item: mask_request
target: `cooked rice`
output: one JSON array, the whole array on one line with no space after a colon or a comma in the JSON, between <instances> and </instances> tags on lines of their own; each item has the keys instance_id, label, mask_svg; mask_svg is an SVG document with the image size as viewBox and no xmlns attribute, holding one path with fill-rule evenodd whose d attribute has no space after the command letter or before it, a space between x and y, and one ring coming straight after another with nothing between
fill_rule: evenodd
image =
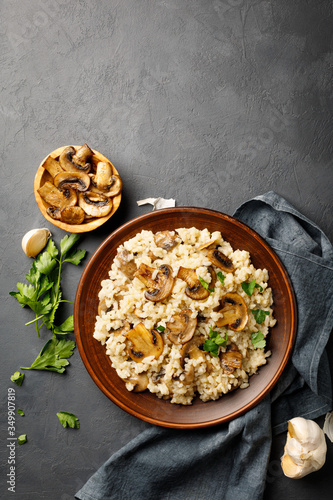
<instances>
[{"instance_id":1,"label":"cooked rice","mask_svg":"<svg viewBox=\"0 0 333 500\"><path fill-rule=\"evenodd\" d=\"M99 299L104 309L96 319L94 338L103 344L117 374L124 380L129 391L135 389L135 384L125 380L136 374L147 373L148 379L148 390L160 398L170 399L171 403L189 405L197 394L203 401L215 400L237 387L244 389L249 386L249 377L257 372L258 368L266 363L267 358L271 353L263 348L254 348L251 339L251 333L260 330L265 338L276 321L273 317L272 304L272 290L268 286L268 270L254 268L247 251L232 248L219 232L210 233L207 229L200 230L193 227L176 229L174 233L177 237L177 245L168 251L155 245L153 232L144 230L120 246L118 251L127 250L138 267L143 263L157 269L162 264L170 265L175 278L180 266L197 270L197 274L209 284L211 276L207 268L212 265L202 250L197 250L200 246L210 241L225 255L231 259L235 270L229 273L223 272L225 276L224 287L218 279L213 290L205 300L193 300L185 294L186 283L177 277L171 295L161 302L152 302L144 297L146 287L136 276L132 281L123 274L121 264L116 256L112 264L108 279L102 281ZM227 334L228 344L235 343L242 356L242 366L229 374L224 372L219 357L214 357L208 352L203 351L203 355L198 359L186 359L186 371L192 365L194 369L194 380L189 383L184 382L185 374L184 369L181 365L181 345L174 344L168 338L168 329L166 325L173 316L185 308L189 308L199 318L195 335L208 338L211 327L223 337ZM161 333L164 343L163 353L156 359L151 355L138 362L130 358L127 351L129 340L122 334L116 331L126 326L125 331L142 322L149 331L160 326L165 327L165 331ZM241 331L235 331L227 327L216 328L216 322L221 315L216 311L223 295L229 292L237 292L246 303L249 318L246 327ZM251 282L254 278L262 290L257 286L250 298L241 287L241 282ZM251 311L255 309L262 309L269 312L262 324L258 325ZM226 347L220 347L221 353L226 351ZM214 266L216 272L222 271Z\"/></svg>"}]
</instances>

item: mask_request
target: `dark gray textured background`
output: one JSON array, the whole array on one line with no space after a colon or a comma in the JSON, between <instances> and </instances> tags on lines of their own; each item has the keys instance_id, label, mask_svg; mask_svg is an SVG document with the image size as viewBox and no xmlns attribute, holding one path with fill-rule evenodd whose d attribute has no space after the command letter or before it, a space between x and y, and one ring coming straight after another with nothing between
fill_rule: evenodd
<instances>
[{"instance_id":1,"label":"dark gray textured background","mask_svg":"<svg viewBox=\"0 0 333 500\"><path fill-rule=\"evenodd\" d=\"M116 227L151 208L137 206L136 200L157 196L176 199L178 206L193 205L215 209L230 214L245 200L269 190L275 190L321 227L332 241L332 215L332 1L250 0L139 0L68 0L3 0L1 4L1 99L0 108L2 139L1 178L2 201L0 210L1 244L1 400L6 417L7 387L15 387L17 407L24 409L26 416L16 418L17 434L28 433L29 443L16 449L17 468L16 495L7 492L7 426L4 419L1 424L2 460L0 497L24 500L68 500L110 455L149 425L125 413L106 398L89 377L76 350L66 375L29 371L21 388L10 383L10 375L21 365L30 365L49 337L46 331L39 340L32 326L25 328L24 323L32 319L31 311L23 309L8 294L29 269L32 262L21 251L21 239L27 230L37 227L49 227L57 244L65 233L45 221L37 208L33 194L34 175L41 160L52 150L66 144L88 144L110 158L124 179L122 206L104 227L82 237L81 246L91 254ZM300 481L284 478L279 464L286 436L282 435L275 438L267 477L266 500L283 498L308 500L331 498L332 486L333 444L329 443L327 462L322 470ZM65 271L62 285L65 297L73 300L82 269L71 266ZM56 416L58 410L72 411L80 418L81 430L62 429ZM333 346L331 340L328 348L333 368Z\"/></svg>"}]
</instances>

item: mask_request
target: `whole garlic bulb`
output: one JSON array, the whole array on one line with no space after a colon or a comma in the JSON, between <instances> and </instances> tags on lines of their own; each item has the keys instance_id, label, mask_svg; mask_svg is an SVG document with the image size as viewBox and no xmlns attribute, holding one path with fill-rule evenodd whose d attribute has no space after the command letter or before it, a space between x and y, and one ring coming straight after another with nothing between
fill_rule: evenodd
<instances>
[{"instance_id":1,"label":"whole garlic bulb","mask_svg":"<svg viewBox=\"0 0 333 500\"><path fill-rule=\"evenodd\" d=\"M284 454L281 459L281 464L284 474L288 477L296 479L301 478L312 472L319 470L325 464L327 447L324 432L315 421L305 419L300 416L289 421L288 426L288 431L286 444L284 450Z\"/></svg>"},{"instance_id":2,"label":"whole garlic bulb","mask_svg":"<svg viewBox=\"0 0 333 500\"><path fill-rule=\"evenodd\" d=\"M50 231L46 228L41 228L39 229L33 229L25 234L22 240L22 248L25 254L29 257L36 257L46 245L48 240L51 235Z\"/></svg>"}]
</instances>

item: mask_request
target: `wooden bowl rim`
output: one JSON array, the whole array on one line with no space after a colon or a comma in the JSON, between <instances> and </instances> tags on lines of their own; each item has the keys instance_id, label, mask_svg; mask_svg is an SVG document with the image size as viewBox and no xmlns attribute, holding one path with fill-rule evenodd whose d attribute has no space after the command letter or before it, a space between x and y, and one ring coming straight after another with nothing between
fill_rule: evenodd
<instances>
[{"instance_id":1,"label":"wooden bowl rim","mask_svg":"<svg viewBox=\"0 0 333 500\"><path fill-rule=\"evenodd\" d=\"M51 223L57 227L71 233L83 233L91 231L103 225L117 210L121 202L122 193L114 197L113 198L113 206L111 211L107 216L94 219L86 223L80 224L69 224L58 221L49 216L46 211L47 205L38 193L38 189L42 186L42 178L46 171L43 166L48 157L57 158L65 148L70 146L62 146L49 153L42 161L37 170L34 181L34 193L37 204L43 216ZM92 149L93 153L100 161L104 161L110 163L114 172L119 176L119 173L111 161L98 151ZM75 149L79 148L82 146L73 145Z\"/></svg>"},{"instance_id":2,"label":"wooden bowl rim","mask_svg":"<svg viewBox=\"0 0 333 500\"><path fill-rule=\"evenodd\" d=\"M81 358L89 374L95 383L109 399L126 412L142 420L152 424L164 427L178 429L192 429L208 427L228 422L244 414L258 404L273 388L280 377L287 364L292 352L295 340L297 328L297 313L296 298L291 281L283 263L268 243L255 231L244 223L226 214L214 210L189 206L162 209L146 213L132 219L115 230L101 243L89 260L81 276L77 289L74 306L74 321L76 342ZM260 243L270 255L282 276L288 292L288 302L291 311L290 322L290 332L283 357L273 376L263 390L248 403L232 412L219 418L204 421L187 423L166 421L142 414L121 401L101 382L96 374L83 344L79 327L79 313L80 299L84 288L85 280L95 262L112 240L116 240L118 236L139 222L143 223L152 217L158 217L163 214L180 213L185 212L200 214L209 214L214 215L234 224L239 228L246 231ZM252 376L260 376L260 369L265 367L259 367L259 375ZM204 404L215 403L212 401ZM182 405L171 405L175 407ZM137 397L141 393L136 393Z\"/></svg>"}]
</instances>

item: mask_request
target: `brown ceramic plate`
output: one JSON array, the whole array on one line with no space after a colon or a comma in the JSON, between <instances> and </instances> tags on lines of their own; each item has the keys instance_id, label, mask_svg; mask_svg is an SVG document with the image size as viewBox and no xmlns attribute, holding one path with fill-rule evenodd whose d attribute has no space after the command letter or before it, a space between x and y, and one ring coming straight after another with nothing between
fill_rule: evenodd
<instances>
[{"instance_id":1,"label":"brown ceramic plate","mask_svg":"<svg viewBox=\"0 0 333 500\"><path fill-rule=\"evenodd\" d=\"M125 411L145 421L161 426L175 428L199 428L226 422L239 416L255 406L274 386L286 365L291 352L296 332L296 305L292 286L285 269L278 257L272 249L256 232L232 217L212 210L190 207L179 207L154 211L135 218L114 231L99 247L93 255L85 268L78 286L74 308L75 335L79 351L86 368L94 381L104 394ZM149 392L135 393L127 391L124 383L117 375L106 354L104 346L93 338L94 327L98 304L98 295L102 280L108 278L108 271L115 256L117 247L143 229L155 232L168 229L172 230L181 227L195 227L201 230L207 228L210 232L220 231L225 239L229 241L234 248L249 250L255 268L268 268L274 299L274 313L277 323L270 333L267 347L273 351L266 365L260 368L258 374L251 377L249 388L239 389L221 397L218 401L203 402L197 397L191 406L176 405L158 398Z\"/></svg>"},{"instance_id":2,"label":"brown ceramic plate","mask_svg":"<svg viewBox=\"0 0 333 500\"><path fill-rule=\"evenodd\" d=\"M41 197L38 192L38 189L44 185L48 181L52 181L52 177L46 169L43 166L47 158L50 156L55 159L58 159L61 153L67 146L63 146L53 151L45 158L44 158L39 167L35 176L34 185L34 193L37 204L41 212L46 219L54 225L66 231L73 233L81 233L88 232L95 229L103 224L115 213L119 206L121 201L121 193L114 197L113 198L113 206L111 211L107 216L95 218L81 224L68 224L54 219L48 215L47 210L49 206ZM111 162L103 155L97 151L92 150L94 154L93 158L93 162L97 163L99 161L111 163L114 174L119 175L119 173ZM79 149L81 146L74 146L75 149Z\"/></svg>"}]
</instances>

